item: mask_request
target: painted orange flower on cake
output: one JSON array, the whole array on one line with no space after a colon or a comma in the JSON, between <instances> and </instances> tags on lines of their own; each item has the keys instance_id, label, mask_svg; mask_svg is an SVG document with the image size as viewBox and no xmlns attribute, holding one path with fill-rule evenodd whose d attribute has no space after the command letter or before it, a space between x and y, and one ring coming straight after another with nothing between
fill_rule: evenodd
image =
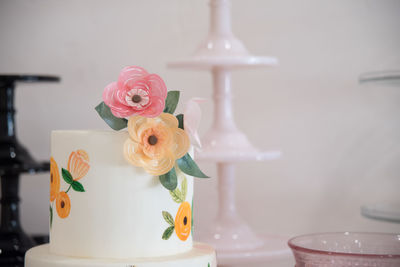
<instances>
[{"instance_id":1,"label":"painted orange flower on cake","mask_svg":"<svg viewBox=\"0 0 400 267\"><path fill-rule=\"evenodd\" d=\"M183 202L180 206L176 215L175 220L175 231L177 235L180 240L185 241L189 236L191 232L191 208L189 203L187 202Z\"/></svg>"},{"instance_id":2,"label":"painted orange flower on cake","mask_svg":"<svg viewBox=\"0 0 400 267\"><path fill-rule=\"evenodd\" d=\"M57 195L56 202L56 209L58 214L60 218L64 218L68 217L69 213L70 213L71 205L70 199L67 193L63 191L62 191Z\"/></svg>"},{"instance_id":3,"label":"painted orange flower on cake","mask_svg":"<svg viewBox=\"0 0 400 267\"><path fill-rule=\"evenodd\" d=\"M50 227L52 227L53 217L53 213L54 199L58 216L63 219L68 217L71 209L71 201L68 193L71 189L76 192L85 192L85 188L78 180L85 176L88 172L90 167L89 162L89 156L87 152L81 149L73 151L68 158L67 169L61 168L61 175L64 181L68 186L66 190L60 192L60 173L57 164L53 158L50 159L51 165L50 188Z\"/></svg>"},{"instance_id":4,"label":"painted orange flower on cake","mask_svg":"<svg viewBox=\"0 0 400 267\"><path fill-rule=\"evenodd\" d=\"M71 174L74 180L76 181L80 179L86 175L88 171L90 166L89 163L89 157L86 151L80 149L80 150L75 151L70 154L68 162L68 170Z\"/></svg>"},{"instance_id":5,"label":"painted orange flower on cake","mask_svg":"<svg viewBox=\"0 0 400 267\"><path fill-rule=\"evenodd\" d=\"M162 211L162 215L164 219L169 225L163 233L162 238L164 240L168 240L174 232L181 241L186 241L191 234L192 226L192 211L191 206L189 202L185 201L187 194L187 180L186 176L182 174L178 168L178 172L183 179L182 180L180 189L176 188L176 189L170 192L173 201L180 204L174 220L172 215L166 211Z\"/></svg>"},{"instance_id":6,"label":"painted orange flower on cake","mask_svg":"<svg viewBox=\"0 0 400 267\"><path fill-rule=\"evenodd\" d=\"M56 197L60 190L60 176L58 166L56 162L52 156L50 159L50 202L54 201L56 198Z\"/></svg>"},{"instance_id":7,"label":"painted orange flower on cake","mask_svg":"<svg viewBox=\"0 0 400 267\"><path fill-rule=\"evenodd\" d=\"M133 116L129 118L128 125L128 130L130 138L124 143L124 153L125 157L132 165L144 168L148 173L154 175L162 175L169 172L174 166L176 160L184 156L189 149L190 143L188 136L184 130L178 128L179 124L178 120L174 115L167 113L163 113L155 118L148 118L140 116Z\"/></svg>"}]
</instances>

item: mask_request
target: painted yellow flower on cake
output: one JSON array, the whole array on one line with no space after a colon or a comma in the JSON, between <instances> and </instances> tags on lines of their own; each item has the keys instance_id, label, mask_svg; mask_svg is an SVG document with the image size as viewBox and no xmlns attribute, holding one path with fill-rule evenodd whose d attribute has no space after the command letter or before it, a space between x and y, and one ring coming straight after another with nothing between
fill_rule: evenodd
<instances>
[{"instance_id":1,"label":"painted yellow flower on cake","mask_svg":"<svg viewBox=\"0 0 400 267\"><path fill-rule=\"evenodd\" d=\"M85 151L81 149L71 153L68 160L68 170L71 174L74 180L76 181L80 179L86 175L89 169L89 157L86 151Z\"/></svg>"},{"instance_id":2,"label":"painted yellow flower on cake","mask_svg":"<svg viewBox=\"0 0 400 267\"><path fill-rule=\"evenodd\" d=\"M50 159L50 202L54 201L56 198L60 190L60 176L57 163L56 162L52 156Z\"/></svg>"},{"instance_id":3,"label":"painted yellow flower on cake","mask_svg":"<svg viewBox=\"0 0 400 267\"><path fill-rule=\"evenodd\" d=\"M167 113L163 113L155 118L148 118L140 116L133 116L129 118L128 125L128 130L130 138L124 143L124 156L132 165L144 168L148 173L154 175L162 175L168 173L174 166L176 160L182 157L188 152L190 144L189 138L185 131L179 128L179 123L177 119L174 115Z\"/></svg>"}]
</instances>

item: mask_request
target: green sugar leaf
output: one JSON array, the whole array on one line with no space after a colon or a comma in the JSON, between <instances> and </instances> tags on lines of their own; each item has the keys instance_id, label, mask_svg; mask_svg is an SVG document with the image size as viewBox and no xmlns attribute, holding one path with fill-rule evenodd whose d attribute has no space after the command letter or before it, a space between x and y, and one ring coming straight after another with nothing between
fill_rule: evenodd
<instances>
[{"instance_id":1,"label":"green sugar leaf","mask_svg":"<svg viewBox=\"0 0 400 267\"><path fill-rule=\"evenodd\" d=\"M174 202L178 203L182 203L184 200L182 193L178 188L174 189L176 190L170 191L170 195L171 195Z\"/></svg>"},{"instance_id":2,"label":"green sugar leaf","mask_svg":"<svg viewBox=\"0 0 400 267\"><path fill-rule=\"evenodd\" d=\"M185 173L192 176L200 178L209 178L208 176L204 174L193 160L189 154L187 153L186 155L176 161L178 165L180 170Z\"/></svg>"},{"instance_id":3,"label":"green sugar leaf","mask_svg":"<svg viewBox=\"0 0 400 267\"><path fill-rule=\"evenodd\" d=\"M111 111L109 107L103 102L100 103L100 104L95 107L95 109L98 113L101 118L113 129L118 131L127 127L127 120L123 118L119 118L114 116Z\"/></svg>"},{"instance_id":4,"label":"green sugar leaf","mask_svg":"<svg viewBox=\"0 0 400 267\"><path fill-rule=\"evenodd\" d=\"M85 192L85 190L83 186L80 182L77 181L73 181L72 184L71 183L73 189L78 192Z\"/></svg>"},{"instance_id":5,"label":"green sugar leaf","mask_svg":"<svg viewBox=\"0 0 400 267\"><path fill-rule=\"evenodd\" d=\"M164 240L168 240L171 236L174 231L174 226L171 226L167 228L164 232L162 238Z\"/></svg>"},{"instance_id":6,"label":"green sugar leaf","mask_svg":"<svg viewBox=\"0 0 400 267\"><path fill-rule=\"evenodd\" d=\"M172 226L174 226L174 220L172 216L169 212L165 211L162 211L163 218L164 218L166 222Z\"/></svg>"},{"instance_id":7,"label":"green sugar leaf","mask_svg":"<svg viewBox=\"0 0 400 267\"><path fill-rule=\"evenodd\" d=\"M176 173L175 168L172 168L168 173L159 176L159 179L161 183L166 189L171 190L175 190L177 186L177 177Z\"/></svg>"},{"instance_id":8,"label":"green sugar leaf","mask_svg":"<svg viewBox=\"0 0 400 267\"><path fill-rule=\"evenodd\" d=\"M72 176L71 173L67 170L63 168L62 169L62 176L65 182L69 184L72 184L74 181Z\"/></svg>"},{"instance_id":9,"label":"green sugar leaf","mask_svg":"<svg viewBox=\"0 0 400 267\"><path fill-rule=\"evenodd\" d=\"M163 112L172 114L175 112L177 105L179 101L180 93L179 91L170 91L167 93L167 97L165 101L165 107Z\"/></svg>"},{"instance_id":10,"label":"green sugar leaf","mask_svg":"<svg viewBox=\"0 0 400 267\"><path fill-rule=\"evenodd\" d=\"M184 129L184 116L183 114L180 114L176 115L176 117L177 118L179 123L178 127L182 129Z\"/></svg>"}]
</instances>

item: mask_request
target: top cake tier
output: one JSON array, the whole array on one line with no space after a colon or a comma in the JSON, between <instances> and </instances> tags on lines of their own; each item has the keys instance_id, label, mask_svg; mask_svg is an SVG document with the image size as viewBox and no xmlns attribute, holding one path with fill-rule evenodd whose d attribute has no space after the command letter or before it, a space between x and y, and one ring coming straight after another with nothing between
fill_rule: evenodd
<instances>
[{"instance_id":1,"label":"top cake tier","mask_svg":"<svg viewBox=\"0 0 400 267\"><path fill-rule=\"evenodd\" d=\"M50 222L50 251L55 254L77 257L113 258L157 257L175 254L187 251L192 248L192 237L191 233L192 219L193 177L185 174L177 168L178 185L176 189L171 191L167 189L160 183L159 176L152 176L142 168L133 166L124 158L123 147L129 136L127 131L114 132L110 131L53 131L51 138Z\"/></svg>"}]
</instances>

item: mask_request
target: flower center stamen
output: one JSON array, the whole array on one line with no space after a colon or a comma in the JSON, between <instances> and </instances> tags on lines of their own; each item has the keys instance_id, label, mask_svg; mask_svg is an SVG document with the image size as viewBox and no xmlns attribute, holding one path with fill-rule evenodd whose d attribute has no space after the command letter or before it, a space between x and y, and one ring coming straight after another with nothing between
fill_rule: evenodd
<instances>
[{"instance_id":1,"label":"flower center stamen","mask_svg":"<svg viewBox=\"0 0 400 267\"><path fill-rule=\"evenodd\" d=\"M187 225L187 220L188 220L186 216L185 216L183 221L184 225Z\"/></svg>"},{"instance_id":2,"label":"flower center stamen","mask_svg":"<svg viewBox=\"0 0 400 267\"><path fill-rule=\"evenodd\" d=\"M154 135L151 135L150 137L149 135L148 142L150 145L154 145L158 142L158 138Z\"/></svg>"},{"instance_id":3,"label":"flower center stamen","mask_svg":"<svg viewBox=\"0 0 400 267\"><path fill-rule=\"evenodd\" d=\"M62 200L60 204L61 208L64 208L65 206L64 200L63 202Z\"/></svg>"},{"instance_id":4,"label":"flower center stamen","mask_svg":"<svg viewBox=\"0 0 400 267\"><path fill-rule=\"evenodd\" d=\"M135 94L132 98L132 100L134 103L138 103L141 102L142 98L140 95Z\"/></svg>"}]
</instances>

